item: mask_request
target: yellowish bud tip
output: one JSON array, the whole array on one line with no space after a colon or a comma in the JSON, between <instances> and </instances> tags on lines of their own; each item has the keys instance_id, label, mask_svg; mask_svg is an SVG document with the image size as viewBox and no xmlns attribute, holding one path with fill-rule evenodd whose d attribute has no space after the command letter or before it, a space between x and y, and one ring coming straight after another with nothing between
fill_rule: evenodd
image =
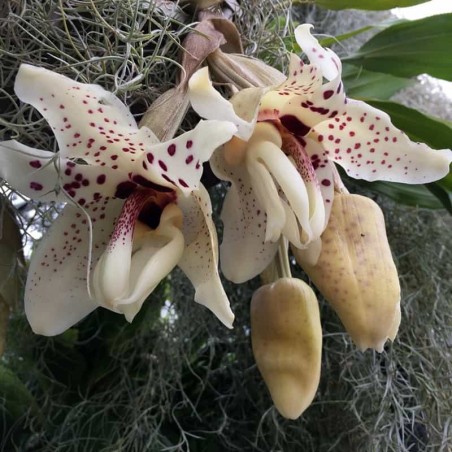
<instances>
[{"instance_id":1,"label":"yellowish bud tip","mask_svg":"<svg viewBox=\"0 0 452 452\"><path fill-rule=\"evenodd\" d=\"M251 303L251 332L253 352L259 370L269 390L275 406L282 416L291 419L297 419L312 402L318 387L320 377L322 336L318 303L315 295L311 288L301 280L292 278L282 278L271 284L265 285L254 293Z\"/></svg>"}]
</instances>

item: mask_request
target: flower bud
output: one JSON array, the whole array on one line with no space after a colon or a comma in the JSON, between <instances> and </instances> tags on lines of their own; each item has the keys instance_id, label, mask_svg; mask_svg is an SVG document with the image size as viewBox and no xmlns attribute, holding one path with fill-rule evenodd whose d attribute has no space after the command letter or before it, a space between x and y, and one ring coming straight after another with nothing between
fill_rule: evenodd
<instances>
[{"instance_id":1,"label":"flower bud","mask_svg":"<svg viewBox=\"0 0 452 452\"><path fill-rule=\"evenodd\" d=\"M356 345L362 350L373 348L381 353L387 339L394 340L400 323L400 287L397 272L388 243L382 211L377 204L368 198L362 196L349 194L336 194L328 225L322 236L322 247L319 259L315 265L311 265L306 259L302 250L293 249L296 259L337 313Z\"/></svg>"},{"instance_id":2,"label":"flower bud","mask_svg":"<svg viewBox=\"0 0 452 452\"><path fill-rule=\"evenodd\" d=\"M322 335L318 304L315 294L307 284L300 280L292 278L282 278L273 283L263 286L254 293L251 303L251 333L253 353L260 372L270 392L273 402L282 416L291 419L297 419L312 402L319 384L321 361Z\"/></svg>"}]
</instances>

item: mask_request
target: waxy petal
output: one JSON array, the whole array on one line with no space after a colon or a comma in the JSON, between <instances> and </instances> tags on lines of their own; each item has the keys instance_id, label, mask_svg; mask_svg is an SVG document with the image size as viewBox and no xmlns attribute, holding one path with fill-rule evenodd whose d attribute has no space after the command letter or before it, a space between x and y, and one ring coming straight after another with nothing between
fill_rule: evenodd
<instances>
[{"instance_id":1,"label":"waxy petal","mask_svg":"<svg viewBox=\"0 0 452 452\"><path fill-rule=\"evenodd\" d=\"M192 193L190 197L180 199L178 203L184 213L183 233L185 240L185 248L182 258L178 264L190 280L195 288L195 301L205 306L212 311L225 326L231 328L235 316L231 310L228 298L222 285L218 271L218 241L215 226L212 220L212 209L209 195L205 188L201 185L199 190Z\"/></svg>"},{"instance_id":2,"label":"waxy petal","mask_svg":"<svg viewBox=\"0 0 452 452\"><path fill-rule=\"evenodd\" d=\"M244 165L233 167L227 164L221 151L216 151L213 156L211 162L212 169L219 179L230 181L231 185L226 195L223 205L221 217L224 224L223 239L220 249L220 258L221 268L226 278L235 283L241 283L253 278L263 271L270 263L277 251L278 243L265 241L265 232L267 228L267 218L264 209L257 199L252 187L247 170Z\"/></svg>"},{"instance_id":3,"label":"waxy petal","mask_svg":"<svg viewBox=\"0 0 452 452\"><path fill-rule=\"evenodd\" d=\"M57 201L58 197L55 189L58 185L58 173L55 166L55 159L56 155L52 152L35 149L24 145L14 140L0 142L0 177L4 179L17 191L28 197L41 201Z\"/></svg>"},{"instance_id":4,"label":"waxy petal","mask_svg":"<svg viewBox=\"0 0 452 452\"><path fill-rule=\"evenodd\" d=\"M324 212L324 223L322 228L322 232L328 223L334 197L334 164L326 158L321 158L323 151L323 147L317 142L305 136L304 141L304 150L309 158L314 170L316 181L317 179L321 195L319 201L318 197L316 202L323 202ZM318 196L318 190L315 195Z\"/></svg>"},{"instance_id":5,"label":"waxy petal","mask_svg":"<svg viewBox=\"0 0 452 452\"><path fill-rule=\"evenodd\" d=\"M294 32L297 43L308 57L311 64L317 66L321 71L321 75L325 78L330 81L341 75L341 61L332 50L322 47L319 43L316 38L311 35L311 30L314 26L310 24L302 24L297 27Z\"/></svg>"},{"instance_id":6,"label":"waxy petal","mask_svg":"<svg viewBox=\"0 0 452 452\"><path fill-rule=\"evenodd\" d=\"M127 276L129 290L127 295L114 301L114 308L123 314L130 323L140 310L143 303L158 285L171 271L181 259L184 248L184 238L181 231L182 221L182 212L175 204L168 204L163 211L158 228L153 230L138 221L135 226L130 272ZM114 278L116 275L104 275L105 280Z\"/></svg>"},{"instance_id":7,"label":"waxy petal","mask_svg":"<svg viewBox=\"0 0 452 452\"><path fill-rule=\"evenodd\" d=\"M296 137L290 134L283 134L283 146L284 152L290 156L298 172L302 178L307 191L309 202L309 220L314 237L319 237L326 224L325 217L325 201L324 196L325 192L321 189L321 185L328 190L334 190L332 174L327 181L324 176L320 183L316 169L320 170L327 165L330 169L330 165L327 160L320 165L317 161L313 162L307 148L311 148L311 153L314 142L309 143L305 139ZM297 247L303 247L302 243L294 241L290 241ZM329 203L331 203L332 195L331 195Z\"/></svg>"},{"instance_id":8,"label":"waxy petal","mask_svg":"<svg viewBox=\"0 0 452 452\"><path fill-rule=\"evenodd\" d=\"M155 231L144 225L139 226L136 232L137 218L151 195L144 191L137 191L128 197L119 216L109 242L96 267L93 276L93 285L95 297L101 305L117 312L124 313L128 321L132 321L144 301L159 283L174 267L182 256L184 241L180 229L182 221L182 215L179 209L173 204L166 206L161 215L159 225Z\"/></svg>"},{"instance_id":9,"label":"waxy petal","mask_svg":"<svg viewBox=\"0 0 452 452\"><path fill-rule=\"evenodd\" d=\"M237 128L232 123L221 121L211 120L209 121L200 121L194 129L176 138L163 143L154 145L150 148L145 150L141 156L137 167L138 175L132 175L132 180L144 186L153 187L157 184L171 188L177 188L187 195L198 188L203 169L202 163L208 161L215 149L231 139Z\"/></svg>"},{"instance_id":10,"label":"waxy petal","mask_svg":"<svg viewBox=\"0 0 452 452\"><path fill-rule=\"evenodd\" d=\"M252 111L251 115L252 119L242 119L229 101L222 97L220 93L214 88L210 79L207 67L198 70L190 79L189 84L189 96L192 107L202 118L210 119L214 119L231 122L237 127L236 135L241 139L246 140L251 136L257 116L257 107L260 96L256 97L255 92L252 87L248 90L243 90L251 96L254 101L254 105L249 105L246 111ZM246 105L245 98L236 103Z\"/></svg>"},{"instance_id":11,"label":"waxy petal","mask_svg":"<svg viewBox=\"0 0 452 452\"><path fill-rule=\"evenodd\" d=\"M25 291L25 310L29 323L35 333L49 336L59 334L66 330L87 315L98 306L97 302L90 299L87 288L88 265L90 254L90 245L89 223L82 211L73 205L68 204L51 227L34 252L30 265ZM116 218L124 202L120 200L104 199L102 205L84 206L91 218L92 224L92 247L91 264L94 265L107 244ZM93 213L92 208L97 209Z\"/></svg>"},{"instance_id":12,"label":"waxy petal","mask_svg":"<svg viewBox=\"0 0 452 452\"><path fill-rule=\"evenodd\" d=\"M19 99L34 106L43 116L51 126L55 134L63 157L74 157L83 158L87 161L94 162L98 156L94 156L97 152L102 153L102 145L110 144L118 149L126 145L126 139L129 135L137 132L138 128L133 117L127 108L116 96L97 85L76 82L67 77L46 69L23 64L18 71L15 84L15 91Z\"/></svg>"},{"instance_id":13,"label":"waxy petal","mask_svg":"<svg viewBox=\"0 0 452 452\"><path fill-rule=\"evenodd\" d=\"M308 190L300 174L289 159L274 142L266 141L260 141L258 137L261 129L273 127L269 124L258 124L253 140L250 144L247 151L247 167L257 197L266 210L269 222L278 220L272 218L280 200L278 192L269 188L273 187L269 178L273 178L281 189L303 230L305 237L303 245L316 238L319 232L313 230L310 222L311 216ZM275 230L275 239L277 240L283 228L279 232ZM323 217L321 221L323 226Z\"/></svg>"},{"instance_id":14,"label":"waxy petal","mask_svg":"<svg viewBox=\"0 0 452 452\"><path fill-rule=\"evenodd\" d=\"M326 158L330 159L342 166L351 177L364 179L369 181L380 180L415 184L432 182L448 174L452 155L451 150L433 150L424 144L412 142L404 133L393 126L388 115L360 101L349 100L346 114L324 122L316 126L311 136L321 142L324 149L321 159Z\"/></svg>"}]
</instances>

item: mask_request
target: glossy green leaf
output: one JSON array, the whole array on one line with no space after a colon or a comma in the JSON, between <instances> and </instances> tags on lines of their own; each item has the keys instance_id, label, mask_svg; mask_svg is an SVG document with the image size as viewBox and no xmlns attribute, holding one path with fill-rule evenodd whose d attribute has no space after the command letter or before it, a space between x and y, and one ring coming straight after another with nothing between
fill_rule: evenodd
<instances>
[{"instance_id":1,"label":"glossy green leaf","mask_svg":"<svg viewBox=\"0 0 452 452\"><path fill-rule=\"evenodd\" d=\"M419 207L433 209L440 209L445 207L443 203L424 185L412 185L388 182L369 182L361 180L353 182L372 191L383 194L389 197L399 203Z\"/></svg>"},{"instance_id":2,"label":"glossy green leaf","mask_svg":"<svg viewBox=\"0 0 452 452\"><path fill-rule=\"evenodd\" d=\"M378 10L385 10L397 7L406 7L424 3L429 0L316 0L317 4L325 8L337 10L343 9L347 9Z\"/></svg>"},{"instance_id":3,"label":"glossy green leaf","mask_svg":"<svg viewBox=\"0 0 452 452\"><path fill-rule=\"evenodd\" d=\"M407 21L393 25L383 30L368 41L360 48L358 52L342 60L367 70L387 73L401 77L410 77L425 73L447 80L452 81L452 60L450 50L450 44L452 40L452 13L433 16L414 21Z\"/></svg>"},{"instance_id":4,"label":"glossy green leaf","mask_svg":"<svg viewBox=\"0 0 452 452\"><path fill-rule=\"evenodd\" d=\"M354 65L343 65L342 78L348 97L357 98L372 98L384 100L388 99L401 90L413 84L414 80L394 76L387 74L362 70Z\"/></svg>"},{"instance_id":5,"label":"glossy green leaf","mask_svg":"<svg viewBox=\"0 0 452 452\"><path fill-rule=\"evenodd\" d=\"M329 47L334 44L348 39L352 37L356 36L367 31L371 30L376 26L372 25L368 25L358 29L339 35L334 36L330 37L326 37L321 39L319 39L319 43L323 46L325 47ZM382 26L379 23L378 27Z\"/></svg>"}]
</instances>

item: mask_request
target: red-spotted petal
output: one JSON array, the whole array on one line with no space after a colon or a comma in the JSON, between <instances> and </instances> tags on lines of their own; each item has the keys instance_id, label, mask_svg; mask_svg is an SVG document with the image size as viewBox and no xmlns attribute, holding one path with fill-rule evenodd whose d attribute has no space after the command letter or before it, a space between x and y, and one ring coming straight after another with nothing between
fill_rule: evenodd
<instances>
[{"instance_id":1,"label":"red-spotted petal","mask_svg":"<svg viewBox=\"0 0 452 452\"><path fill-rule=\"evenodd\" d=\"M95 297L101 305L125 315L128 321L132 321L146 299L158 284L174 267L182 256L184 241L180 228L182 224L182 214L179 208L173 204L169 204L163 209L158 227L154 230L138 221L138 217L144 206L153 195L151 191L141 190L135 192L128 197L116 222L115 227L105 251L100 258L93 275L93 285Z\"/></svg>"},{"instance_id":2,"label":"red-spotted petal","mask_svg":"<svg viewBox=\"0 0 452 452\"><path fill-rule=\"evenodd\" d=\"M233 123L237 129L236 135L241 139L246 140L251 136L257 116L257 107L260 100L261 89L242 90L244 93L239 96L247 96L248 92L251 97L252 101L248 103L248 110L250 113L246 119L242 118L239 112L235 111L233 105L220 94L213 86L209 76L207 67L198 70L190 79L189 84L189 95L191 104L194 110L203 118L227 121ZM236 103L244 102L243 99ZM256 96L256 90L259 95Z\"/></svg>"},{"instance_id":3,"label":"red-spotted petal","mask_svg":"<svg viewBox=\"0 0 452 452\"><path fill-rule=\"evenodd\" d=\"M215 226L212 220L212 209L209 195L205 188L201 185L199 190L193 192L190 197L181 198L178 203L184 214L183 232L185 240L185 248L181 259L178 264L190 280L195 288L195 301L205 306L212 311L225 326L232 328L234 317L230 307L229 301L221 282L218 271L218 244Z\"/></svg>"},{"instance_id":4,"label":"red-spotted petal","mask_svg":"<svg viewBox=\"0 0 452 452\"><path fill-rule=\"evenodd\" d=\"M369 181L380 180L409 183L427 183L438 179L448 174L452 155L451 150L433 150L424 144L412 142L404 133L393 126L388 115L360 101L350 100L347 106L347 111L345 115L324 122L316 126L312 133L312 137L322 144L324 151L320 157L322 160L326 158L333 160L344 168L351 177L364 179Z\"/></svg>"},{"instance_id":5,"label":"red-spotted petal","mask_svg":"<svg viewBox=\"0 0 452 452\"><path fill-rule=\"evenodd\" d=\"M215 149L229 140L237 129L233 124L222 121L211 120L209 121L200 121L194 129L174 139L158 144L146 149L145 153L141 156L136 170L137 174L132 176L132 179L147 187L146 182L161 185L173 189L177 188L186 194L198 188L203 169L202 164L210 158Z\"/></svg>"},{"instance_id":6,"label":"red-spotted petal","mask_svg":"<svg viewBox=\"0 0 452 452\"><path fill-rule=\"evenodd\" d=\"M266 241L265 237L267 226L267 217L263 207L256 198L248 173L244 165L232 166L227 164L221 151L216 151L211 160L211 166L214 172L220 179L230 181L231 185L226 195L223 205L221 217L224 224L223 239L220 249L220 258L221 268L226 278L236 283L242 283L260 274L270 263L276 254L278 243Z\"/></svg>"},{"instance_id":7,"label":"red-spotted petal","mask_svg":"<svg viewBox=\"0 0 452 452\"><path fill-rule=\"evenodd\" d=\"M0 177L6 180L10 186L19 192L28 197L42 201L54 201L58 200L56 189L59 185L58 180L58 173L55 166L56 162L56 156L53 152L43 151L26 146L14 140L0 142Z\"/></svg>"},{"instance_id":8,"label":"red-spotted petal","mask_svg":"<svg viewBox=\"0 0 452 452\"><path fill-rule=\"evenodd\" d=\"M93 163L97 160L103 161L103 147L114 148L115 152L109 152L109 157L120 153L123 147L133 147L138 145L133 138L138 130L136 123L132 115L124 105L116 96L97 85L78 83L60 74L41 68L24 64L20 67L15 84L15 91L19 99L34 106L50 124L59 144L61 155L67 157L77 157Z\"/></svg>"},{"instance_id":9,"label":"red-spotted petal","mask_svg":"<svg viewBox=\"0 0 452 452\"><path fill-rule=\"evenodd\" d=\"M319 68L323 77L330 81L340 76L341 70L341 64L340 60L332 50L322 47L317 40L311 34L311 30L314 26L310 24L302 24L297 27L294 32L297 43L308 57L311 64Z\"/></svg>"},{"instance_id":10,"label":"red-spotted petal","mask_svg":"<svg viewBox=\"0 0 452 452\"><path fill-rule=\"evenodd\" d=\"M73 205L68 204L39 244L32 256L25 291L25 310L27 317L34 332L48 336L60 334L87 315L98 306L97 302L89 298L87 287L88 263L90 259L90 246L89 221L82 211ZM114 223L123 203L121 200L104 199L92 205L83 206L89 214L92 222L92 248L91 263L93 267L107 245Z\"/></svg>"}]
</instances>

